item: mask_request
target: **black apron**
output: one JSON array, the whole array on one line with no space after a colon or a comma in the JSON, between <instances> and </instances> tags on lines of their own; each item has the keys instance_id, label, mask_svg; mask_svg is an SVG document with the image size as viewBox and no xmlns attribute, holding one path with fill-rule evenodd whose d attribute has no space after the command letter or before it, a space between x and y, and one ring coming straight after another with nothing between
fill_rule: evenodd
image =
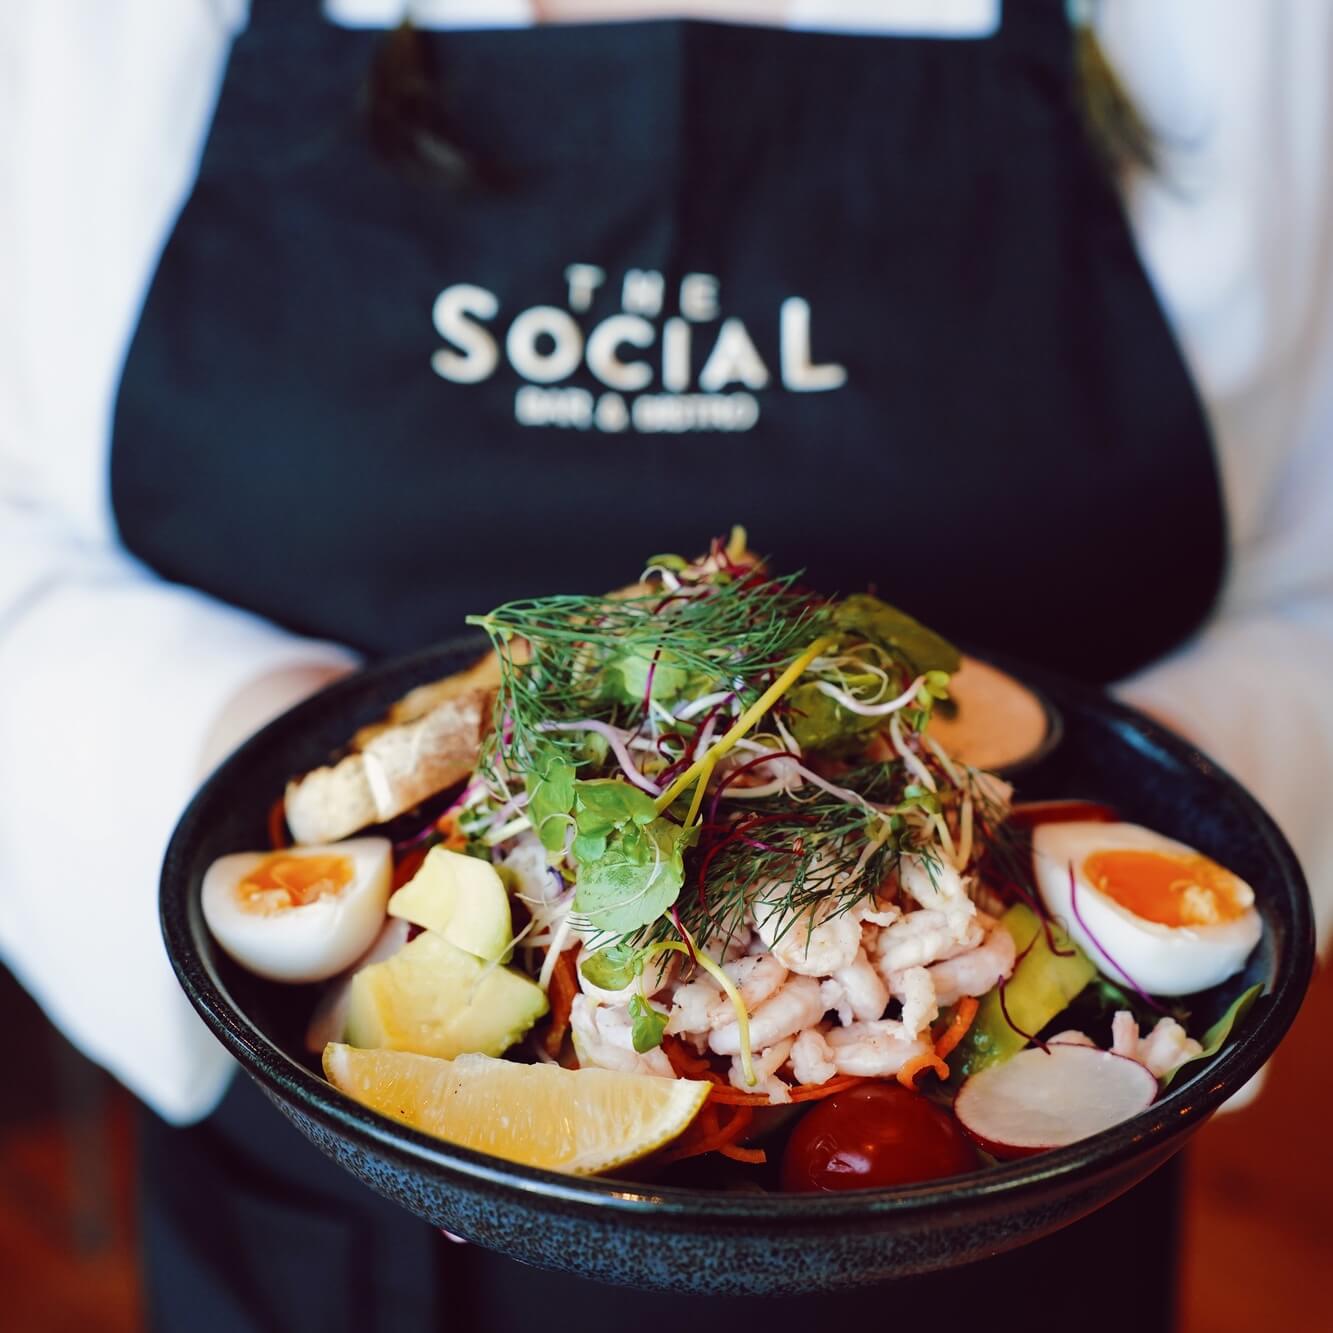
<instances>
[{"instance_id":1,"label":"black apron","mask_svg":"<svg viewBox=\"0 0 1333 1333\"><path fill-rule=\"evenodd\" d=\"M758 548L830 592L868 586L968 643L1102 681L1159 657L1200 622L1216 595L1224 562L1223 508L1201 408L1074 108L1070 36L1059 0L1011 2L993 39L858 38L680 21L429 35L457 147L489 182L458 190L409 179L373 158L355 105L379 36L323 24L313 0L254 0L250 28L236 41L197 183L161 260L123 376L112 453L112 500L124 544L160 573L298 629L384 655L454 634L463 615L517 596L600 589L626 581L653 551L693 552L740 520ZM155 1307L168 1328L213 1285L229 1329L306 1326L262 1303L316 1265L336 1216L359 1235L420 1237L421 1227L355 1191L271 1115L249 1129L254 1093L238 1088L213 1124L177 1136L150 1121L149 1164L189 1150L194 1191L164 1167L148 1201ZM1083 1329L1168 1319L1174 1180L1164 1173L1134 1200L1014 1257L869 1297L814 1301L810 1317L925 1311L995 1319L997 1294L1019 1287L1027 1329L1081 1307ZM644 1308L706 1328L735 1326L737 1306L703 1299L632 1296L532 1273L477 1250L411 1266L422 1327L500 1330L568 1313L583 1328ZM257 1198L284 1195L270 1230L295 1233L295 1199L314 1198L321 1228L278 1265L253 1218ZM244 1145L269 1136L289 1146L253 1168L242 1221L199 1200L242 1187ZM1085 1309L1089 1257L1113 1273L1117 1238L1141 1280ZM328 1305L362 1329L380 1327L375 1283L345 1281ZM238 1272L249 1273L245 1317L229 1306ZM401 1312L407 1276L391 1283Z\"/></svg>"},{"instance_id":2,"label":"black apron","mask_svg":"<svg viewBox=\"0 0 1333 1333\"><path fill-rule=\"evenodd\" d=\"M250 28L236 43L197 183L162 260L122 380L112 461L113 505L126 546L163 574L288 625L381 655L456 634L463 615L517 596L599 590L628 580L654 551L694 552L739 521L760 549L830 593L876 585L883 595L967 642L1095 679L1108 680L1160 655L1201 620L1217 590L1223 557L1222 511L1208 434L1194 392L1134 252L1122 210L1087 144L1071 99L1070 37L1059 0L1009 4L1000 34L987 40L861 38L673 21L431 36L460 149L501 169L506 185L462 193L406 180L372 158L355 106L378 36L323 24L312 0L255 0Z\"/></svg>"}]
</instances>

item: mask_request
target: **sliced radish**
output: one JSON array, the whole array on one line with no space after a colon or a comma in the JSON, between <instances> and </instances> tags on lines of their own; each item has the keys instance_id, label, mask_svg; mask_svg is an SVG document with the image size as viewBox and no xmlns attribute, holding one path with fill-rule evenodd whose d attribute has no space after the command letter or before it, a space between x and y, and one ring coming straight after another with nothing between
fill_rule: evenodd
<instances>
[{"instance_id":1,"label":"sliced radish","mask_svg":"<svg viewBox=\"0 0 1333 1333\"><path fill-rule=\"evenodd\" d=\"M1134 1116L1152 1103L1159 1087L1153 1074L1138 1062L1093 1047L1073 1044L1054 1044L1045 1049L1032 1047L965 1080L956 1098L954 1111L964 1128L979 1145L999 1158L1016 1158L1079 1141Z\"/></svg>"},{"instance_id":2,"label":"sliced radish","mask_svg":"<svg viewBox=\"0 0 1333 1333\"><path fill-rule=\"evenodd\" d=\"M328 1042L342 1042L351 996L351 981L356 972L368 965L382 961L396 953L406 944L412 924L402 918L389 917L369 949L347 969L329 982L318 1002L309 1022L305 1039L306 1050L313 1054L321 1054Z\"/></svg>"}]
</instances>

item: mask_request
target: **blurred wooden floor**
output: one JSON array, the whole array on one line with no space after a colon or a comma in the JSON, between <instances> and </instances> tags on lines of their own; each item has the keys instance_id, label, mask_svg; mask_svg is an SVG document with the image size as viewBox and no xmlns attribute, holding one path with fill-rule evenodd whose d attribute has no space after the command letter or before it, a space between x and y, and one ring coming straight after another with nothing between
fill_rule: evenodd
<instances>
[{"instance_id":1,"label":"blurred wooden floor","mask_svg":"<svg viewBox=\"0 0 1333 1333\"><path fill-rule=\"evenodd\" d=\"M133 1218L134 1177L133 1110L129 1096L59 1039L7 973L0 967L0 1022L6 1035L7 1068L0 1080L0 1329L14 1333L127 1333L142 1328Z\"/></svg>"},{"instance_id":2,"label":"blurred wooden floor","mask_svg":"<svg viewBox=\"0 0 1333 1333\"><path fill-rule=\"evenodd\" d=\"M127 1097L51 1037L24 996L0 972L0 1009L14 1065L0 1084L0 1292L4 1292L0 1328L15 1333L134 1333L142 1327L134 1243L132 1109ZM1182 1280L1182 1333L1250 1333L1271 1328L1286 1333L1322 1333L1333 1328L1333 1157L1328 1138L1332 1118L1329 1033L1333 1031L1333 969L1318 975L1295 1029L1277 1058L1262 1096L1250 1108L1216 1119L1197 1135L1188 1161L1189 1189ZM52 1110L62 1105L75 1132L66 1135ZM1103 1278L1131 1281L1133 1275L1100 1273ZM1097 1256L1089 1256L1091 1278L1096 1272Z\"/></svg>"},{"instance_id":3,"label":"blurred wooden floor","mask_svg":"<svg viewBox=\"0 0 1333 1333\"><path fill-rule=\"evenodd\" d=\"M1182 1333L1252 1333L1270 1329L1290 1333L1326 1333L1333 1328L1333 1154L1328 1137L1333 1118L1330 1034L1333 1030L1333 968L1325 967L1316 976L1298 1020L1272 1063L1267 1082L1258 1098L1244 1110L1217 1116L1199 1132L1186 1162L1189 1181L1182 1281Z\"/></svg>"}]
</instances>

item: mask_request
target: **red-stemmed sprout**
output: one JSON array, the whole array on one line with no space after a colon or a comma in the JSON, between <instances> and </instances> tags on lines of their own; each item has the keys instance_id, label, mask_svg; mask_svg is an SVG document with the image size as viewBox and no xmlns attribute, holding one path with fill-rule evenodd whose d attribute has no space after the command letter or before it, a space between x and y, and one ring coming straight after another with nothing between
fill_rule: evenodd
<instances>
[{"instance_id":1,"label":"red-stemmed sprout","mask_svg":"<svg viewBox=\"0 0 1333 1333\"><path fill-rule=\"evenodd\" d=\"M748 771L777 760L785 759L798 760L799 756L787 750L771 750L753 759L730 769L714 789L711 797L708 817L710 822L716 822L719 803L727 788Z\"/></svg>"}]
</instances>

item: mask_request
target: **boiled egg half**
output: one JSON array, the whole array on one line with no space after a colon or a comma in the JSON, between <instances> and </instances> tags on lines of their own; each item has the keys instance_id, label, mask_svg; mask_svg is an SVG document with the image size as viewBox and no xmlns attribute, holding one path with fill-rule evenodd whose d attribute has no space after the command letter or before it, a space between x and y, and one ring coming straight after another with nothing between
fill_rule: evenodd
<instances>
[{"instance_id":1,"label":"boiled egg half","mask_svg":"<svg viewBox=\"0 0 1333 1333\"><path fill-rule=\"evenodd\" d=\"M271 980L300 983L324 980L340 972L364 953L383 927L392 878L392 848L388 839L369 837L325 845L301 846L267 853L246 852L227 855L214 862L205 873L202 890L202 908L207 925L223 950L244 968Z\"/></svg>"},{"instance_id":2,"label":"boiled egg half","mask_svg":"<svg viewBox=\"0 0 1333 1333\"><path fill-rule=\"evenodd\" d=\"M1131 982L1149 993L1167 996L1192 993L1211 987L1240 971L1263 930L1251 887L1237 876L1190 847L1132 823L1070 822L1041 824L1032 833L1037 886L1048 909L1059 918L1101 972L1117 982Z\"/></svg>"}]
</instances>

